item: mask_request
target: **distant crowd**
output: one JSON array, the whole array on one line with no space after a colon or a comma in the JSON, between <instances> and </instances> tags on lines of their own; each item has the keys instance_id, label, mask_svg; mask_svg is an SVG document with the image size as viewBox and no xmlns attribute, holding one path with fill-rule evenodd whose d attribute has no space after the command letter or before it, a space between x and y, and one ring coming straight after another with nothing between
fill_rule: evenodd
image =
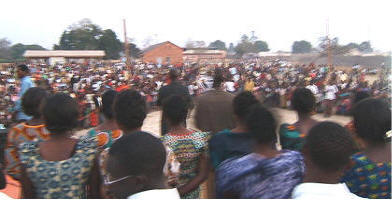
<instances>
[{"instance_id":1,"label":"distant crowd","mask_svg":"<svg viewBox=\"0 0 392 200\"><path fill-rule=\"evenodd\" d=\"M0 143L5 155L0 166L0 188L13 187L8 181L12 179L20 183L21 198L59 199L98 198L141 199L145 198L186 199L210 198L281 199L391 199L391 127L390 80L382 76L370 85L359 67L347 72L324 65L294 65L280 60L262 63L257 60L249 60L238 63L199 66L193 65L174 67L140 63L129 68L122 63L108 66L71 64L51 66L35 65L24 65L12 66L2 71L2 120L6 143ZM150 109L154 107L161 112L161 133L147 133L141 129ZM335 110L350 115L352 120L343 126L333 122L315 120L312 116L318 111L330 116ZM276 117L278 110L270 107L291 108L297 113L297 121L291 124L287 123L280 124ZM191 110L197 130L191 129L187 123ZM77 129L92 127L83 135L75 135ZM5 194L0 192L1 199L10 198ZM206 187L203 192L202 185L205 181Z\"/></svg>"}]
</instances>

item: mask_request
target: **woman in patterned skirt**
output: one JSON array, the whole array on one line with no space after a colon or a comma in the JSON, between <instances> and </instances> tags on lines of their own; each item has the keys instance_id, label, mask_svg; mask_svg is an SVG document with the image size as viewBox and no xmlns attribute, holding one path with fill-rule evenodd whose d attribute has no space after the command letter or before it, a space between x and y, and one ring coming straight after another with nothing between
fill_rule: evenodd
<instances>
[{"instance_id":1,"label":"woman in patterned skirt","mask_svg":"<svg viewBox=\"0 0 392 200\"><path fill-rule=\"evenodd\" d=\"M180 194L181 198L187 198L196 199L200 198L200 184L207 178L209 170L208 167L209 166L207 157L208 153L208 145L209 133L194 131L186 128L184 124L188 113L188 104L182 96L173 95L163 102L163 114L168 123L170 128L169 133L162 137L163 142L173 151L180 164L180 171L178 179L177 188Z\"/></svg>"},{"instance_id":2,"label":"woman in patterned skirt","mask_svg":"<svg viewBox=\"0 0 392 200\"><path fill-rule=\"evenodd\" d=\"M345 173L343 180L349 188L351 192L361 197L375 199L391 199L391 149L390 138L388 138L387 134L391 129L391 111L387 103L382 100L369 98L359 102L359 103L354 106L353 111L355 133L364 145L364 149L360 152L354 154L351 158L354 164L352 169Z\"/></svg>"},{"instance_id":3,"label":"woman in patterned skirt","mask_svg":"<svg viewBox=\"0 0 392 200\"><path fill-rule=\"evenodd\" d=\"M95 137L83 137L79 139L71 138L73 129L77 127L79 111L78 105L75 100L68 95L63 93L59 93L48 98L42 110L43 117L47 128L51 134L51 139L40 143L35 141L21 144L19 154L22 165L22 171L21 180L23 197L29 199L35 198L44 199L99 198L99 187L100 189L99 173L96 160L97 146Z\"/></svg>"},{"instance_id":4,"label":"woman in patterned skirt","mask_svg":"<svg viewBox=\"0 0 392 200\"><path fill-rule=\"evenodd\" d=\"M46 99L49 94L44 89L37 87L32 88L28 89L22 98L22 109L26 115L32 116L32 119L21 123L11 128L10 132L8 133L8 137L7 146L5 150L6 164L6 168L7 174L16 180L20 179L21 172L20 165L20 161L18 153L18 148L20 144L25 142L37 140L38 141L43 141L49 139L49 131L45 127L44 122L41 117L40 104Z\"/></svg>"}]
</instances>

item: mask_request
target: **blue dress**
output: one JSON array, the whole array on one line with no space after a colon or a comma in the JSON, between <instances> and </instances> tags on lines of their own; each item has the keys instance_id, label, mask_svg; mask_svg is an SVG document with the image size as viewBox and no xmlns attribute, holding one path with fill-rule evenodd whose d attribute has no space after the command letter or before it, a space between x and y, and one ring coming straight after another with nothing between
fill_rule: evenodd
<instances>
[{"instance_id":1,"label":"blue dress","mask_svg":"<svg viewBox=\"0 0 392 200\"><path fill-rule=\"evenodd\" d=\"M221 164L216 171L216 198L230 198L251 199L255 198L264 199L285 199L290 198L293 190L295 186L302 182L304 171L304 164L302 155L299 152L283 150L281 154L273 158L266 158L258 154L253 153L240 157L231 158L221 163Z\"/></svg>"}]
</instances>

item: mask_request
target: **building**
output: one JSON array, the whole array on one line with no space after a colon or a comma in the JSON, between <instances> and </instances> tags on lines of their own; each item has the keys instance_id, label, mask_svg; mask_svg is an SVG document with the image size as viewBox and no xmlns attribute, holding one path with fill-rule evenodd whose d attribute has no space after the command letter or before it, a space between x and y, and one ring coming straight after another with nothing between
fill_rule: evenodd
<instances>
[{"instance_id":1,"label":"building","mask_svg":"<svg viewBox=\"0 0 392 200\"><path fill-rule=\"evenodd\" d=\"M183 55L184 49L168 41L165 42L153 45L147 48L142 51L142 61L147 63L151 63L167 65L178 65L183 63Z\"/></svg>"},{"instance_id":2,"label":"building","mask_svg":"<svg viewBox=\"0 0 392 200\"><path fill-rule=\"evenodd\" d=\"M189 63L197 62L200 63L206 62L211 63L215 63L224 62L225 59L228 53L224 50L220 50L208 48L189 48L184 51L183 56L184 62Z\"/></svg>"},{"instance_id":3,"label":"building","mask_svg":"<svg viewBox=\"0 0 392 200\"><path fill-rule=\"evenodd\" d=\"M52 65L59 63L61 64L73 62L78 63L82 63L94 61L102 59L105 55L105 52L101 50L56 50L52 51L42 50L29 50L25 51L24 56L30 62L37 62L46 63Z\"/></svg>"}]
</instances>

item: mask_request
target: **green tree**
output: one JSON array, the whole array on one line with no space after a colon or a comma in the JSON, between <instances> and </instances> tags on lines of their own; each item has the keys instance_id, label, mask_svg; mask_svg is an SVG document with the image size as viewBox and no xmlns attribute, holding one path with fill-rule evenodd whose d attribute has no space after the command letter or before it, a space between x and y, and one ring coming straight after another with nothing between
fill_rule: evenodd
<instances>
[{"instance_id":1,"label":"green tree","mask_svg":"<svg viewBox=\"0 0 392 200\"><path fill-rule=\"evenodd\" d=\"M224 42L220 40L217 40L215 41L211 43L210 43L208 47L213 48L215 48L221 50L226 50L226 46L225 42Z\"/></svg>"},{"instance_id":2,"label":"green tree","mask_svg":"<svg viewBox=\"0 0 392 200\"><path fill-rule=\"evenodd\" d=\"M122 44L120 40L117 37L116 33L111 30L112 29L106 29L108 30L104 30L102 35L99 39L99 49L104 50L105 50L106 53L105 58L110 59L117 59L119 58L119 54L122 50Z\"/></svg>"},{"instance_id":3,"label":"green tree","mask_svg":"<svg viewBox=\"0 0 392 200\"><path fill-rule=\"evenodd\" d=\"M11 42L7 39L5 38L1 38L0 41L0 59L9 59L11 58L10 49Z\"/></svg>"},{"instance_id":4,"label":"green tree","mask_svg":"<svg viewBox=\"0 0 392 200\"><path fill-rule=\"evenodd\" d=\"M346 47L346 48L351 50L354 49L359 49L359 44L355 43L350 43L344 46Z\"/></svg>"},{"instance_id":5,"label":"green tree","mask_svg":"<svg viewBox=\"0 0 392 200\"><path fill-rule=\"evenodd\" d=\"M12 46L11 45L10 51L12 59L22 59L23 57L23 55L26 50L46 50L46 49L39 45L34 44L32 45L26 45L19 43Z\"/></svg>"},{"instance_id":6,"label":"green tree","mask_svg":"<svg viewBox=\"0 0 392 200\"><path fill-rule=\"evenodd\" d=\"M268 51L271 50L268 47L268 46L267 42L259 40L254 42L254 46L255 52L253 53L256 53Z\"/></svg>"},{"instance_id":7,"label":"green tree","mask_svg":"<svg viewBox=\"0 0 392 200\"><path fill-rule=\"evenodd\" d=\"M370 42L368 41L364 41L366 42L361 42L363 43L359 44L359 49L361 52L368 53L373 52L373 47L372 49Z\"/></svg>"},{"instance_id":8,"label":"green tree","mask_svg":"<svg viewBox=\"0 0 392 200\"><path fill-rule=\"evenodd\" d=\"M303 40L301 41L295 41L292 46L292 53L310 53L312 49L312 46L310 42Z\"/></svg>"},{"instance_id":9,"label":"green tree","mask_svg":"<svg viewBox=\"0 0 392 200\"><path fill-rule=\"evenodd\" d=\"M129 44L129 51L130 57L135 58L139 58L141 54L141 50L137 47L137 45L133 43L129 43L128 46ZM124 43L122 43L122 46L124 46Z\"/></svg>"}]
</instances>

